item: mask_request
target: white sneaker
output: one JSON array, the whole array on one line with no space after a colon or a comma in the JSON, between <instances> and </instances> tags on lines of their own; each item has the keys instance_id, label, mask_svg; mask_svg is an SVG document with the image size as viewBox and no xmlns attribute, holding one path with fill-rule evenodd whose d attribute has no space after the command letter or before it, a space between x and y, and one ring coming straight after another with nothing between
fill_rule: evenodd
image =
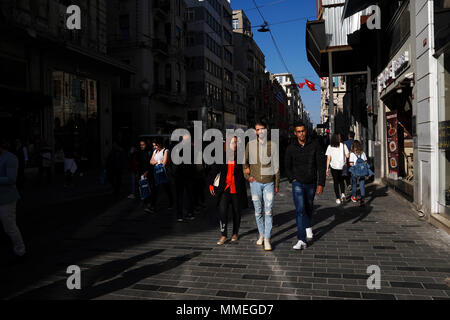
<instances>
[{"instance_id":1,"label":"white sneaker","mask_svg":"<svg viewBox=\"0 0 450 320\"><path fill-rule=\"evenodd\" d=\"M270 242L270 238L264 238L264 250L267 251L271 251L272 249L272 247Z\"/></svg>"},{"instance_id":2,"label":"white sneaker","mask_svg":"<svg viewBox=\"0 0 450 320\"><path fill-rule=\"evenodd\" d=\"M259 238L256 243L258 245L263 245L264 239L264 235L259 235Z\"/></svg>"},{"instance_id":3,"label":"white sneaker","mask_svg":"<svg viewBox=\"0 0 450 320\"><path fill-rule=\"evenodd\" d=\"M341 202L345 202L346 200L346 196L343 192L341 195Z\"/></svg>"},{"instance_id":4,"label":"white sneaker","mask_svg":"<svg viewBox=\"0 0 450 320\"><path fill-rule=\"evenodd\" d=\"M306 228L306 236L308 239L312 239L313 237L313 235L312 228Z\"/></svg>"},{"instance_id":5,"label":"white sneaker","mask_svg":"<svg viewBox=\"0 0 450 320\"><path fill-rule=\"evenodd\" d=\"M336 199L336 204L341 204L341 200L340 199Z\"/></svg>"},{"instance_id":6,"label":"white sneaker","mask_svg":"<svg viewBox=\"0 0 450 320\"><path fill-rule=\"evenodd\" d=\"M299 240L296 245L293 246L293 249L298 250L306 249L307 248L307 244L304 242L300 240Z\"/></svg>"}]
</instances>

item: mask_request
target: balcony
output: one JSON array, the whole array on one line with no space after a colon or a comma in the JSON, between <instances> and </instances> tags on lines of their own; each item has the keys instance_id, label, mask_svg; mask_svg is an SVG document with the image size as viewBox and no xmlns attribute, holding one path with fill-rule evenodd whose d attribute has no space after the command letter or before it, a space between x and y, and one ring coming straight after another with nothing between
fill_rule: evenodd
<instances>
[{"instance_id":1,"label":"balcony","mask_svg":"<svg viewBox=\"0 0 450 320\"><path fill-rule=\"evenodd\" d=\"M153 12L155 15L157 17L163 20L168 18L170 11L170 1L168 0L153 0Z\"/></svg>"}]
</instances>

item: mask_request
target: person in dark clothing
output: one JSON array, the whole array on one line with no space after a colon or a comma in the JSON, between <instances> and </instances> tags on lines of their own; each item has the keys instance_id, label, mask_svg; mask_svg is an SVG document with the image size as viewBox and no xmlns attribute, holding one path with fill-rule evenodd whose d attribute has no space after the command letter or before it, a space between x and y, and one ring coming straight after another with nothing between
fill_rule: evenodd
<instances>
[{"instance_id":1,"label":"person in dark clothing","mask_svg":"<svg viewBox=\"0 0 450 320\"><path fill-rule=\"evenodd\" d=\"M293 198L296 209L297 231L298 243L292 248L299 250L306 248L306 242L307 238L311 239L313 237L311 221L313 212L313 205L315 194L320 195L322 194L326 178L324 153L317 140L313 140L308 136L306 127L302 121L295 125L294 133L297 138L286 150L285 161L285 165L286 175L292 184Z\"/></svg>"},{"instance_id":2,"label":"person in dark clothing","mask_svg":"<svg viewBox=\"0 0 450 320\"><path fill-rule=\"evenodd\" d=\"M228 137L224 148L229 152L225 152L223 164L214 164L211 169L209 181L210 185L209 187L211 195L217 197L217 204L219 211L219 216L221 233L221 237L217 243L219 245L223 245L227 240L228 210L230 204L231 204L233 215L233 235L230 242L238 241L238 237L241 219L241 210L247 207L248 202L247 197L247 193L242 164L238 164L237 157L237 137ZM220 182L214 186L217 176Z\"/></svg>"},{"instance_id":3,"label":"person in dark clothing","mask_svg":"<svg viewBox=\"0 0 450 320\"><path fill-rule=\"evenodd\" d=\"M355 133L351 131L348 134L348 138L344 143L349 151L352 149L352 145L354 141ZM347 190L351 190L352 188L352 183L350 171L346 177L344 177L345 183L346 181ZM350 167L349 163L347 163L348 167Z\"/></svg>"},{"instance_id":4,"label":"person in dark clothing","mask_svg":"<svg viewBox=\"0 0 450 320\"><path fill-rule=\"evenodd\" d=\"M190 148L191 152L191 155L189 163L184 163L173 165L173 173L175 180L176 193L177 213L177 222L184 222L184 205L186 205L187 212L186 219L189 220L194 220L194 198L193 193L195 176L194 151L192 139L190 134L186 134L188 135L183 136L182 146L185 148ZM187 198L187 202L184 201L184 196L186 192ZM183 157L183 150L180 151L180 156Z\"/></svg>"},{"instance_id":5,"label":"person in dark clothing","mask_svg":"<svg viewBox=\"0 0 450 320\"><path fill-rule=\"evenodd\" d=\"M150 160L152 156L152 151L148 147L148 142L144 139L139 140L139 150L136 155L138 179L141 179L141 175L145 177L149 180L149 185L152 186L154 182L154 177L151 165L150 164ZM150 197L143 200L144 211L148 213L153 213L150 207L150 202L151 198Z\"/></svg>"},{"instance_id":6,"label":"person in dark clothing","mask_svg":"<svg viewBox=\"0 0 450 320\"><path fill-rule=\"evenodd\" d=\"M15 149L13 153L15 154L18 160L18 169L16 182L16 186L21 196L23 197L23 189L25 181L25 169L27 166L29 160L28 156L28 152L27 148L23 144L22 139L18 138L15 141Z\"/></svg>"},{"instance_id":7,"label":"person in dark clothing","mask_svg":"<svg viewBox=\"0 0 450 320\"><path fill-rule=\"evenodd\" d=\"M108 156L106 165L107 171L107 175L111 184L112 184L114 191L114 195L117 199L120 195L120 190L122 182L122 177L123 171L127 165L127 160L126 155L124 151L118 143L114 141L112 150Z\"/></svg>"},{"instance_id":8,"label":"person in dark clothing","mask_svg":"<svg viewBox=\"0 0 450 320\"><path fill-rule=\"evenodd\" d=\"M162 139L158 137L153 142L153 150L154 148L153 154L151 158L150 163L153 167L162 164L164 167L168 181L159 185L155 185L153 189L152 197L151 202L151 206L150 210L156 211L156 206L158 198L158 195L161 195L160 190L163 189L166 193L169 201L168 205L168 209L172 210L173 197L172 192L172 188L170 179L166 169L169 164L170 155L170 151L163 147Z\"/></svg>"}]
</instances>

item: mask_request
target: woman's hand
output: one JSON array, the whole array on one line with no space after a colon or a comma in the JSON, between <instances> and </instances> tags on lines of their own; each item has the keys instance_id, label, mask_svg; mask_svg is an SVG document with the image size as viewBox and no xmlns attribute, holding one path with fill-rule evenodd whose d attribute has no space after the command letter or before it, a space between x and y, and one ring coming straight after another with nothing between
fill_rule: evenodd
<instances>
[{"instance_id":1,"label":"woman's hand","mask_svg":"<svg viewBox=\"0 0 450 320\"><path fill-rule=\"evenodd\" d=\"M326 171L327 176L330 176L330 170L329 167Z\"/></svg>"}]
</instances>

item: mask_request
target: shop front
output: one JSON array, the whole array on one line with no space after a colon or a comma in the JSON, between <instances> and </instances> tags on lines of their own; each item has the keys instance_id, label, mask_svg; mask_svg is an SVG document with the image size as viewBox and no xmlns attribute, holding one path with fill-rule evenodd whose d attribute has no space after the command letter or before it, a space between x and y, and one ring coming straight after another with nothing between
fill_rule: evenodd
<instances>
[{"instance_id":1,"label":"shop front","mask_svg":"<svg viewBox=\"0 0 450 320\"><path fill-rule=\"evenodd\" d=\"M98 95L97 88L97 81L62 71L54 71L52 74L53 92L53 110L54 130L55 152L59 153L63 150L65 157L75 157L82 165L86 169L94 167L98 165L100 161L100 155L99 151L100 146L99 131L98 105L97 100Z\"/></svg>"},{"instance_id":2,"label":"shop front","mask_svg":"<svg viewBox=\"0 0 450 320\"><path fill-rule=\"evenodd\" d=\"M384 146L385 150L385 179L387 184L406 197L410 201L414 201L414 148L413 103L414 71L411 62L411 50L408 42L398 52L390 62L387 67L378 77L378 88L381 101L384 106L385 142Z\"/></svg>"},{"instance_id":3,"label":"shop front","mask_svg":"<svg viewBox=\"0 0 450 320\"><path fill-rule=\"evenodd\" d=\"M439 117L439 188L439 196L438 200L439 213L450 215L450 48L447 48L438 58L438 95Z\"/></svg>"}]
</instances>

